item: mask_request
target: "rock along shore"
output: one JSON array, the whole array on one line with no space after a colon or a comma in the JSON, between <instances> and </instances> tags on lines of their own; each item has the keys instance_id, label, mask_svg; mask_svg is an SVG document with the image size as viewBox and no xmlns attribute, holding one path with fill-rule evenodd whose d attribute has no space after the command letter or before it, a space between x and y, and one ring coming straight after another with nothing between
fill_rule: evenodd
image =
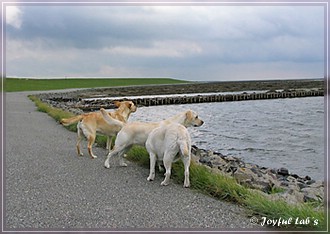
<instances>
[{"instance_id":1,"label":"rock along shore","mask_svg":"<svg viewBox=\"0 0 330 234\"><path fill-rule=\"evenodd\" d=\"M245 162L236 157L223 155L220 153L198 148L197 146L193 146L192 151L193 159L196 163L208 166L215 172L235 178L239 183L253 189L257 189L265 193L272 199L284 199L289 203L293 204L307 202L313 202L317 201L321 204L323 203L324 195L324 181L316 181L308 176L302 177L295 174L291 174L288 169L284 168L278 168L280 169L263 167L255 164Z\"/></svg>"}]
</instances>

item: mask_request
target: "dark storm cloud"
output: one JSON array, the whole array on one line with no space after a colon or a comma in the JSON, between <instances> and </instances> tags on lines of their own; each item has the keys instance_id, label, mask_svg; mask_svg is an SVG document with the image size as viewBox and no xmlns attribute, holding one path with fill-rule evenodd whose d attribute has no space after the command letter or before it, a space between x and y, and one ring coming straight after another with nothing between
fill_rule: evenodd
<instances>
[{"instance_id":1,"label":"dark storm cloud","mask_svg":"<svg viewBox=\"0 0 330 234\"><path fill-rule=\"evenodd\" d=\"M36 38L40 38L51 41L61 46L73 46L79 48L101 48L105 46L118 45L131 45L148 46L153 40L170 39L179 37L184 38L195 37L197 28L194 31L194 26L189 25L189 18L184 22L168 19L164 19L156 13L139 7L94 7L90 6L86 7L82 6L38 6L26 6L21 8L24 13L22 17L22 25L20 29L16 29L12 27L8 27L8 34L9 38L32 40Z\"/></svg>"},{"instance_id":2,"label":"dark storm cloud","mask_svg":"<svg viewBox=\"0 0 330 234\"><path fill-rule=\"evenodd\" d=\"M101 48L106 45L117 44L129 40L129 35L134 34L136 40L143 40L145 36L129 25L125 24L120 24L117 19L113 17L114 13L111 8L106 12L109 16L103 18L99 11L105 12L105 8L88 8L80 6L76 7L68 7L50 6L34 7L28 6L21 9L24 13L22 19L22 24L21 29L9 28L8 36L17 39L21 39L29 41L40 38L45 41L49 41L57 46L62 47L93 48Z\"/></svg>"}]
</instances>

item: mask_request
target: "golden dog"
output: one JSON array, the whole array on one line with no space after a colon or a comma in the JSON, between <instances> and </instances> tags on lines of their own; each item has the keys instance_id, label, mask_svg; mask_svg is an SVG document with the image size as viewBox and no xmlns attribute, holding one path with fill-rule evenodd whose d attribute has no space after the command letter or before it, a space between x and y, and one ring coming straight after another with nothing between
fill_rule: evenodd
<instances>
[{"instance_id":1,"label":"golden dog","mask_svg":"<svg viewBox=\"0 0 330 234\"><path fill-rule=\"evenodd\" d=\"M99 111L97 112L92 112L61 120L61 124L65 126L78 122L77 127L77 131L78 135L77 142L76 146L78 155L82 156L83 154L80 149L80 143L84 134L87 139L88 143L88 151L91 158L97 158L97 156L93 154L92 150L92 146L95 141L96 133L108 136L107 147L110 151L111 147L111 137L116 136L121 129L121 125L108 124L104 119ZM126 123L131 113L135 112L137 108L135 104L131 101L125 101L121 102L117 101L113 103L119 108L112 112L106 112L108 115L122 123Z\"/></svg>"}]
</instances>

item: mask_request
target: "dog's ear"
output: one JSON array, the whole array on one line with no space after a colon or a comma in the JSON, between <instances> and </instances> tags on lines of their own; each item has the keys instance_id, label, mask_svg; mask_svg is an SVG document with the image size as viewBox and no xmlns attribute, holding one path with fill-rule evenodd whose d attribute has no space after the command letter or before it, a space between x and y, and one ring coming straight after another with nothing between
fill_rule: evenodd
<instances>
[{"instance_id":1,"label":"dog's ear","mask_svg":"<svg viewBox=\"0 0 330 234\"><path fill-rule=\"evenodd\" d=\"M114 105L117 107L120 107L121 102L119 101L114 101Z\"/></svg>"},{"instance_id":2,"label":"dog's ear","mask_svg":"<svg viewBox=\"0 0 330 234\"><path fill-rule=\"evenodd\" d=\"M127 102L126 105L129 109L132 107L132 103L131 102Z\"/></svg>"},{"instance_id":3,"label":"dog's ear","mask_svg":"<svg viewBox=\"0 0 330 234\"><path fill-rule=\"evenodd\" d=\"M134 102L131 101L127 103L127 107L130 109L135 106Z\"/></svg>"},{"instance_id":4,"label":"dog's ear","mask_svg":"<svg viewBox=\"0 0 330 234\"><path fill-rule=\"evenodd\" d=\"M192 119L192 112L193 111L189 110L187 112L186 110L186 115L187 119Z\"/></svg>"}]
</instances>

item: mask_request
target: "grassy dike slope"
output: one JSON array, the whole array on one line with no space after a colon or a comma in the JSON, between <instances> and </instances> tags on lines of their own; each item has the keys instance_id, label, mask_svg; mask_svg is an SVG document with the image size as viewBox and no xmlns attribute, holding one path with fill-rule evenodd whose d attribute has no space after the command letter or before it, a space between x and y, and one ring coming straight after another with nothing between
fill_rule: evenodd
<instances>
[{"instance_id":1,"label":"grassy dike slope","mask_svg":"<svg viewBox=\"0 0 330 234\"><path fill-rule=\"evenodd\" d=\"M27 91L38 91L55 90L77 88L93 88L100 87L121 86L136 85L167 84L171 84L188 83L188 81L185 81L168 78L110 78L97 78L83 79L79 78L61 79L34 79L12 78L6 78L4 81L4 90L8 92Z\"/></svg>"},{"instance_id":2,"label":"grassy dike slope","mask_svg":"<svg viewBox=\"0 0 330 234\"><path fill-rule=\"evenodd\" d=\"M262 222L262 216L270 220L293 220L290 225L278 225L282 228L292 228L302 230L308 229L311 230L324 230L326 226L325 214L323 210L318 209L319 204L307 203L296 205L287 204L286 201L279 200L275 201L271 200L260 191L249 189L237 183L233 178L218 174L214 172L209 168L203 165L199 165L192 163L190 170L191 188L201 191L201 192L219 199L229 201L245 207L250 215L258 218L258 223ZM73 114L50 106L42 102L34 96L28 97L34 101L39 111L45 112L57 121L63 118L72 116ZM128 159L136 162L144 166L148 166L149 160L147 151L142 147L133 147L128 154ZM18 91L18 86L20 91L37 90L37 87L28 86L24 87L21 79L10 80L9 78L6 82L6 91ZM178 162L173 165L173 171L172 178L177 182L182 183L184 176L182 162ZM59 86L58 80L47 80L47 86L46 84L39 90L46 90L59 89L64 87L69 88L79 88L69 84ZM143 79L129 83L127 79L122 80L118 79L118 85L134 85L142 85ZM105 137L98 137L96 141L101 146L105 145ZM160 82L167 82L163 80L146 79L153 84ZM72 125L67 128L72 131L76 131L75 125ZM15 81L21 84L7 83L8 80ZM87 82L94 83L94 79ZM34 82L31 79L26 82ZM294 222L298 219L300 223ZM302 221L305 225L300 225ZM168 80L171 82L174 80Z\"/></svg>"}]
</instances>

